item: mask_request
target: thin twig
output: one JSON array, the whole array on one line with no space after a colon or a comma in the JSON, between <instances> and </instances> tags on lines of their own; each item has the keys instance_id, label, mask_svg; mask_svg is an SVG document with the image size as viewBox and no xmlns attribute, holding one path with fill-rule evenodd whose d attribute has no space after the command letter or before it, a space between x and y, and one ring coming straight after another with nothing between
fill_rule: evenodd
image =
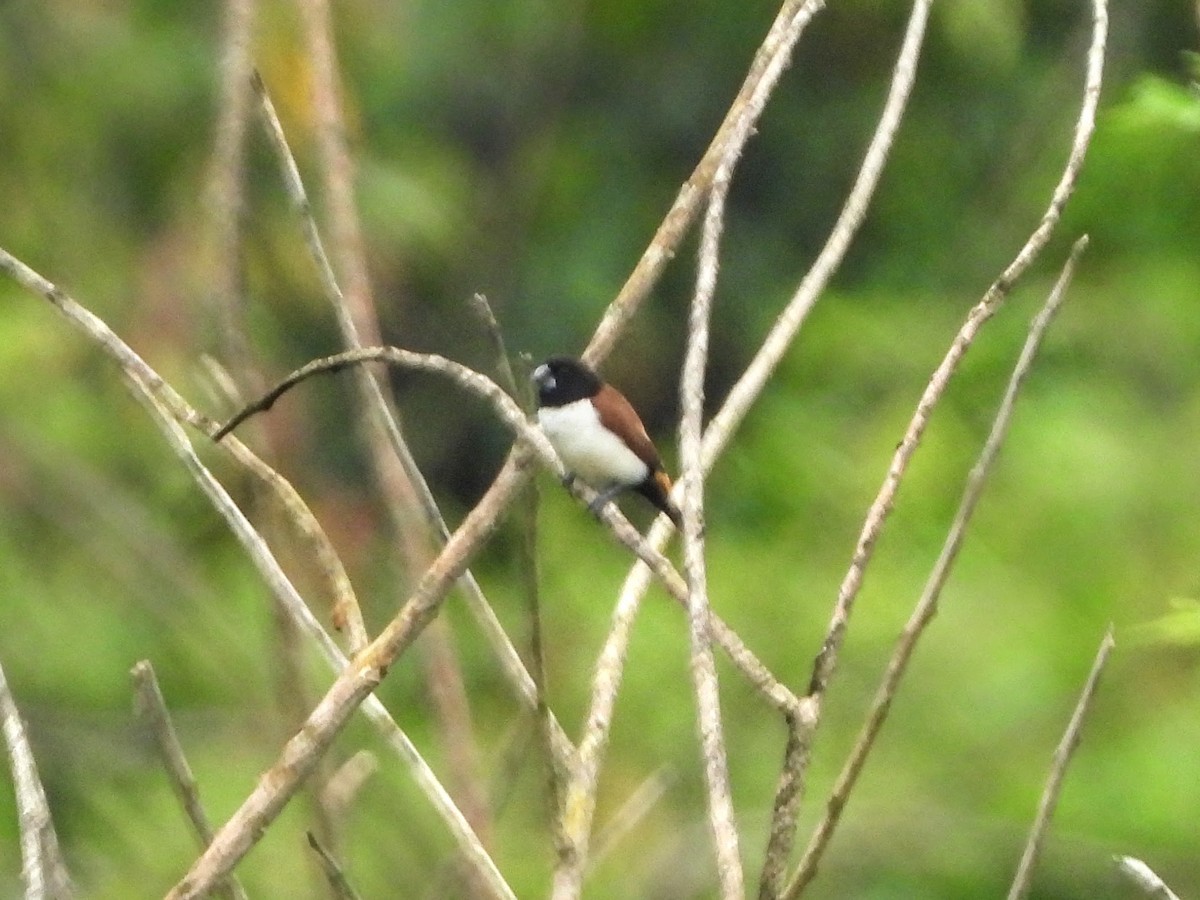
<instances>
[{"instance_id":1,"label":"thin twig","mask_svg":"<svg viewBox=\"0 0 1200 900\"><path fill-rule=\"evenodd\" d=\"M424 354L393 347L375 347L349 351L312 361L291 373L265 395L238 412L227 424L214 431L217 436L227 436L232 425L268 408L287 390L308 378L371 362L383 362L400 368L435 373L448 378L458 386L486 401L504 425L514 432L527 452L515 454L512 465L504 468L493 487L499 492L503 488L505 509L511 500L508 494L519 490L525 478L521 470L536 458L562 481L567 473L544 433L530 422L515 401L492 380L461 364L435 354ZM786 713L796 711L797 700L748 649L734 631L715 614L711 614L709 627L717 644L725 650L735 665L768 702ZM597 517L610 529L612 536L646 563L671 595L683 605L687 602L687 585L670 562L644 539L613 504L607 504ZM575 481L567 489L585 506L595 499L596 493L581 482ZM490 500L487 507L490 516L492 503L501 503L498 497ZM497 523L489 520L486 526L490 531Z\"/></svg>"},{"instance_id":2,"label":"thin twig","mask_svg":"<svg viewBox=\"0 0 1200 900\"><path fill-rule=\"evenodd\" d=\"M763 867L760 877L759 900L774 900L781 895L790 854L794 844L796 824L803 792L803 774L808 762L805 756L811 752L811 743L806 740L801 723L788 717L784 755L773 803L770 829Z\"/></svg>"},{"instance_id":3,"label":"thin twig","mask_svg":"<svg viewBox=\"0 0 1200 900\"><path fill-rule=\"evenodd\" d=\"M1137 886L1149 897L1159 900L1181 900L1160 877L1142 860L1129 856L1114 856L1114 860L1120 873ZM1200 4L1197 5L1198 15L1200 17Z\"/></svg>"},{"instance_id":4,"label":"thin twig","mask_svg":"<svg viewBox=\"0 0 1200 900\"><path fill-rule=\"evenodd\" d=\"M734 169L762 108L762 104L739 111L716 171L702 227L695 291L690 309L687 345L680 389L681 500L684 566L688 584L688 609L691 671L697 706L699 736L718 879L725 900L738 900L744 896L745 888L720 710L719 689L709 630L710 615L705 554L703 439L704 383L710 337L712 305L718 279L720 238L723 230L726 202ZM789 57L785 53L776 63L779 72Z\"/></svg>"},{"instance_id":5,"label":"thin twig","mask_svg":"<svg viewBox=\"0 0 1200 900\"><path fill-rule=\"evenodd\" d=\"M648 296L697 215L709 190L718 165L724 154L730 130L743 109L758 97L765 99L773 86L767 83L778 77L777 62L788 58L799 34L815 14L824 8L825 0L785 0L751 63L746 77L725 118L696 167L682 186L665 218L617 296L605 312L584 354L585 362L596 366L609 354L621 332Z\"/></svg>"},{"instance_id":6,"label":"thin twig","mask_svg":"<svg viewBox=\"0 0 1200 900\"><path fill-rule=\"evenodd\" d=\"M198 785L173 725L152 665L148 660L140 660L130 671L134 687L134 700L135 714L154 743L171 785L196 836L200 849L204 849L212 840L212 828L199 796ZM247 895L233 874L217 888L224 896L244 899Z\"/></svg>"},{"instance_id":7,"label":"thin twig","mask_svg":"<svg viewBox=\"0 0 1200 900\"><path fill-rule=\"evenodd\" d=\"M944 358L935 370L888 468L884 481L866 516L849 568L842 582L823 645L814 661L808 694L815 702L819 721L821 702L836 665L854 603L859 593L877 541L889 516L901 481L928 425L931 414L983 324L994 315L1020 276L1024 274L1045 246L1061 217L1062 209L1074 190L1094 128L1103 68L1108 19L1105 0L1093 0L1093 33L1087 61L1084 95L1068 160L1046 211L1035 229L1009 265L970 312Z\"/></svg>"},{"instance_id":8,"label":"thin twig","mask_svg":"<svg viewBox=\"0 0 1200 900\"><path fill-rule=\"evenodd\" d=\"M748 366L705 431L703 450L704 471L710 471L766 384L841 261L864 218L901 121L914 80L929 4L917 3L913 9L883 110L855 181L825 245ZM580 762L572 804L594 801L599 768L621 679L621 671L633 619L652 577L649 568L639 561L629 572L614 610L612 624L598 663L591 705L580 747ZM799 723L815 722L815 703L793 700L779 706L792 721ZM662 549L672 529L668 521L660 517L646 539L657 549ZM803 781L788 779L798 790L790 807L798 811ZM581 825L585 828L591 811L584 809ZM805 759L803 755L788 754L788 759ZM808 7L815 13L819 6Z\"/></svg>"},{"instance_id":9,"label":"thin twig","mask_svg":"<svg viewBox=\"0 0 1200 900\"><path fill-rule=\"evenodd\" d=\"M876 739L885 722L916 645L936 613L941 594L962 545L968 527L994 462L1006 436L1018 394L1030 371L1047 328L1065 297L1075 266L1087 243L1086 236L1077 241L1053 288L1033 321L984 445L967 478L958 508L936 562L895 648L856 741L831 791L824 814L813 833L795 874L789 884L784 896L797 897L812 879Z\"/></svg>"},{"instance_id":10,"label":"thin twig","mask_svg":"<svg viewBox=\"0 0 1200 900\"><path fill-rule=\"evenodd\" d=\"M1113 629L1111 624L1101 642L1088 678L1061 741L1055 751L1053 761L1032 827L1013 882L1008 893L1008 900L1021 900L1028 892L1031 883L1033 870L1050 820L1055 810L1068 765L1080 741L1082 727L1108 656L1114 644Z\"/></svg>"},{"instance_id":11,"label":"thin twig","mask_svg":"<svg viewBox=\"0 0 1200 900\"><path fill-rule=\"evenodd\" d=\"M297 621L314 640L334 672L352 679L349 662L303 601L256 530L196 454L178 422L187 420L211 434L214 428L99 318L76 302L69 295L0 248L0 268L29 290L41 295L116 362L136 398L142 403L174 452L242 544L269 588L284 600ZM376 696L365 701L364 712L404 762L413 778L446 824L470 864L493 884L496 896L513 896L498 870L431 769ZM491 505L482 511L477 521L493 523L520 484L522 474L516 465L508 479L500 484ZM236 864L226 850L210 875L204 875L205 890L211 890ZM279 809L311 770L312 766L297 770Z\"/></svg>"},{"instance_id":12,"label":"thin twig","mask_svg":"<svg viewBox=\"0 0 1200 900\"><path fill-rule=\"evenodd\" d=\"M387 506L395 532L401 537L411 571L423 571L429 560L414 562L425 546L417 543L419 529L410 527L409 516L414 509L422 518L430 536L443 546L451 534L433 495L400 430L398 415L378 381L363 371L357 381L367 413L366 438L378 482L387 496L397 498ZM256 76L254 81L268 134L278 159L284 187L301 221L306 243L319 273L322 287L335 313L344 344L351 349L361 347L363 335L378 343L379 326L359 250L354 240L345 252L348 266L362 274L354 279L361 292L350 303L342 292L324 248L297 165L279 119L262 80ZM496 655L507 682L521 701L533 709L537 703L537 688L473 574L468 569L459 580L471 612ZM550 712L557 766L565 766L574 747L557 721ZM357 233L357 225L348 225L346 229ZM392 452L384 452L384 441Z\"/></svg>"},{"instance_id":13,"label":"thin twig","mask_svg":"<svg viewBox=\"0 0 1200 900\"><path fill-rule=\"evenodd\" d=\"M311 830L306 833L309 845L316 853L334 895L341 900L359 900L360 896L350 884L342 868L338 863L319 841Z\"/></svg>"},{"instance_id":14,"label":"thin twig","mask_svg":"<svg viewBox=\"0 0 1200 900\"><path fill-rule=\"evenodd\" d=\"M621 805L600 830L595 840L595 847L590 856L585 876L599 866L603 860L612 854L621 842L654 808L678 778L668 767L662 767L646 778Z\"/></svg>"},{"instance_id":15,"label":"thin twig","mask_svg":"<svg viewBox=\"0 0 1200 900\"><path fill-rule=\"evenodd\" d=\"M244 193L245 149L250 98L251 50L255 0L226 0L222 32L222 56L219 68L221 97L217 105L217 119L209 179L210 220L212 248L211 277L221 340L227 364L251 379L248 386L252 391L258 388L247 337L242 256L240 250L241 227L245 203Z\"/></svg>"},{"instance_id":16,"label":"thin twig","mask_svg":"<svg viewBox=\"0 0 1200 900\"><path fill-rule=\"evenodd\" d=\"M536 717L545 767L549 825L556 854L560 856L566 852L566 843L562 828L563 786L569 775L572 758L560 759L554 752L554 721L547 698L545 651L542 625L538 536L540 499L536 481L524 494L519 505L520 552L518 556L518 573L529 614L529 645L531 668L537 691ZM527 376L519 382L513 369L502 331L491 305L483 293L475 293L470 302L471 308L483 326L492 348L496 373L500 384L528 412L533 406L531 382Z\"/></svg>"},{"instance_id":17,"label":"thin twig","mask_svg":"<svg viewBox=\"0 0 1200 900\"><path fill-rule=\"evenodd\" d=\"M0 720L8 753L18 814L22 868L26 900L66 900L73 895L70 879L62 859L45 792L20 714L9 688L2 666L0 666Z\"/></svg>"},{"instance_id":18,"label":"thin twig","mask_svg":"<svg viewBox=\"0 0 1200 900\"><path fill-rule=\"evenodd\" d=\"M609 308L584 358L601 359L612 345L610 330L632 313L625 307L647 292L677 245L723 162L728 176L778 80L790 62L792 51L810 20L825 6L823 0L787 1L782 6L755 57L745 81L718 132L689 181L682 187L674 206L613 305ZM577 897L582 887L582 876L587 858L587 843L595 807L599 770L623 669L625 650L642 595L649 582L650 569L635 566L631 579L641 579L640 588L630 589L630 578L622 591L605 644L597 661L592 704L581 741L578 764L567 793L563 826L569 844L555 875L555 898ZM795 698L763 667L766 677L755 682L768 698L784 709L794 708ZM657 550L662 550L671 527L663 519L651 530L650 541ZM722 622L711 626L718 642L725 646L734 633ZM701 479L711 463L695 468Z\"/></svg>"}]
</instances>

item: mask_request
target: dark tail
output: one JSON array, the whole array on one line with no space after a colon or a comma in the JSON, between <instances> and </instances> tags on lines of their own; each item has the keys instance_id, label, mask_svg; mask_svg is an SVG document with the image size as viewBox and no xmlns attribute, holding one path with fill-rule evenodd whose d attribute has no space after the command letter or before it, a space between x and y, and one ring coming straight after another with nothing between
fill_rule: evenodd
<instances>
[{"instance_id":1,"label":"dark tail","mask_svg":"<svg viewBox=\"0 0 1200 900\"><path fill-rule=\"evenodd\" d=\"M669 495L672 485L669 477L662 469L651 473L635 490L651 502L654 506L667 515L678 529L682 529L682 516L680 510L671 502Z\"/></svg>"}]
</instances>

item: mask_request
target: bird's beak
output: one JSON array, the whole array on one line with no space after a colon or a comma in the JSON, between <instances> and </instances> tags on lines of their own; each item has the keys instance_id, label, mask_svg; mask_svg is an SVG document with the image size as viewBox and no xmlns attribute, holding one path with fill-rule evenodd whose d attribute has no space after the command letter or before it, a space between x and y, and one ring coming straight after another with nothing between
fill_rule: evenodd
<instances>
[{"instance_id":1,"label":"bird's beak","mask_svg":"<svg viewBox=\"0 0 1200 900\"><path fill-rule=\"evenodd\" d=\"M533 382L539 386L549 389L553 389L555 385L555 380L546 364L540 364L533 372L531 377Z\"/></svg>"}]
</instances>

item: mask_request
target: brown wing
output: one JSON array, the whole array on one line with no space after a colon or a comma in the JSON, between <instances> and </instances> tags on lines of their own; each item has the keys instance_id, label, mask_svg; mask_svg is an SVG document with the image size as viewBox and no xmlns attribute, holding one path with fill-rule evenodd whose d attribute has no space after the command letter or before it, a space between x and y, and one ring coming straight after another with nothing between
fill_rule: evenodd
<instances>
[{"instance_id":1,"label":"brown wing","mask_svg":"<svg viewBox=\"0 0 1200 900\"><path fill-rule=\"evenodd\" d=\"M637 413L625 397L610 385L604 384L593 399L602 425L623 439L629 447L653 472L662 470L661 460L657 451Z\"/></svg>"}]
</instances>

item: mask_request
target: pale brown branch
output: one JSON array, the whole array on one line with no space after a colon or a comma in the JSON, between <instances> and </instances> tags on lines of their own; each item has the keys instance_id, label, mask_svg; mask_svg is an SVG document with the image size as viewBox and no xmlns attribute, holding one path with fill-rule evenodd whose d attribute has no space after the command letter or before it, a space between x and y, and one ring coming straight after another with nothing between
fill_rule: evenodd
<instances>
[{"instance_id":1,"label":"pale brown branch","mask_svg":"<svg viewBox=\"0 0 1200 900\"><path fill-rule=\"evenodd\" d=\"M648 776L626 799L597 834L594 850L590 856L585 876L613 853L622 840L648 815L677 780L676 776L667 768L663 767Z\"/></svg>"},{"instance_id":2,"label":"pale brown branch","mask_svg":"<svg viewBox=\"0 0 1200 900\"><path fill-rule=\"evenodd\" d=\"M20 714L9 688L4 671L0 665L0 723L8 753L18 815L22 869L26 900L66 900L73 895L70 879L62 859L45 792Z\"/></svg>"},{"instance_id":3,"label":"pale brown branch","mask_svg":"<svg viewBox=\"0 0 1200 900\"><path fill-rule=\"evenodd\" d=\"M1118 856L1113 857L1119 872L1128 880L1139 887L1147 896L1156 900L1181 900L1161 878L1145 863L1141 860L1130 856ZM1200 2L1197 6L1198 17L1200 17Z\"/></svg>"},{"instance_id":4,"label":"pale brown branch","mask_svg":"<svg viewBox=\"0 0 1200 900\"><path fill-rule=\"evenodd\" d=\"M238 440L225 440L221 444L235 460L266 487L270 496L279 507L284 523L291 528L313 560L318 573L326 583L331 594L331 621L337 630L346 632L347 643L351 655L367 645L369 639L355 591L341 559L313 513L293 485ZM206 420L184 417L190 422L210 434L216 426ZM181 410L171 410L179 418Z\"/></svg>"},{"instance_id":5,"label":"pale brown branch","mask_svg":"<svg viewBox=\"0 0 1200 900\"><path fill-rule=\"evenodd\" d=\"M396 618L342 672L312 712L302 729L287 742L278 761L263 776L242 805L217 833L211 846L167 896L172 899L201 897L248 852L302 784L357 707L369 697L402 652L408 648L439 609L448 592L475 553L496 528L499 516L519 487L522 473L514 467L512 475L495 485L487 498L472 510L425 575ZM494 896L514 896L482 846L475 842L461 848Z\"/></svg>"},{"instance_id":6,"label":"pale brown branch","mask_svg":"<svg viewBox=\"0 0 1200 900\"><path fill-rule=\"evenodd\" d=\"M255 0L226 0L222 28L220 75L220 95L208 187L212 246L210 268L220 336L227 362L242 375L250 375L253 370L246 329L244 285L240 238L245 203L244 190L246 136L250 105L251 48ZM257 389L252 379L250 388Z\"/></svg>"},{"instance_id":7,"label":"pale brown branch","mask_svg":"<svg viewBox=\"0 0 1200 900\"><path fill-rule=\"evenodd\" d=\"M540 574L538 551L538 535L540 502L538 488L535 482L525 493L519 511L520 548L518 571L529 613L529 648L532 674L537 690L536 718L545 766L550 831L557 854L564 854L566 845L561 823L562 817L563 785L573 762L573 755L560 759L554 751L555 721L547 700L546 669L541 609ZM495 359L494 368L501 384L527 410L533 407L531 383L527 376L519 384L511 363L501 328L493 310L485 295L477 292L470 300L472 310L480 321L489 339Z\"/></svg>"},{"instance_id":8,"label":"pale brown branch","mask_svg":"<svg viewBox=\"0 0 1200 900\"><path fill-rule=\"evenodd\" d=\"M842 582L824 642L814 662L808 692L815 702L819 718L821 701L836 666L850 616L878 539L888 518L901 481L925 431L932 413L965 354L985 322L992 317L1009 293L1018 278L1024 274L1048 241L1061 216L1062 208L1074 190L1093 131L1102 75L1107 31L1107 12L1105 0L1093 0L1093 32L1087 60L1084 95L1068 160L1047 209L1039 223L1013 260L970 313L922 395L907 429L896 450L881 487L867 514L848 570Z\"/></svg>"},{"instance_id":9,"label":"pale brown branch","mask_svg":"<svg viewBox=\"0 0 1200 900\"><path fill-rule=\"evenodd\" d=\"M487 494L468 515L400 611L373 643L350 663L311 714L303 729L287 743L278 762L262 776L258 786L215 837L212 845L169 895L172 899L199 896L245 855L311 772L356 707L369 696L389 668L436 615L449 590L493 531L524 480L530 452L561 478L566 473L544 434L527 420L521 408L490 379L466 367L438 356L388 348L363 348L311 363L285 379L291 385L310 375L368 361L384 361L401 367L437 372L488 401L504 423L515 431L527 452L514 454ZM648 562L673 596L685 602L687 587L668 560L650 547L611 503L598 514L618 540ZM710 625L717 640L756 684L775 681L776 687L762 690L768 698L787 692L715 616ZM589 503L596 495L589 489L577 483L570 489L580 499ZM479 846L479 864L492 862ZM500 884L493 880L489 886L495 891Z\"/></svg>"},{"instance_id":10,"label":"pale brown branch","mask_svg":"<svg viewBox=\"0 0 1200 900\"><path fill-rule=\"evenodd\" d=\"M335 673L347 673L350 665L335 642L319 623L280 568L264 541L220 484L199 459L178 422L187 421L212 434L212 424L193 410L174 390L99 318L6 251L0 248L0 267L26 288L44 297L116 362L136 398L144 405L156 426L220 515L224 518L265 581L314 640ZM365 702L364 712L405 763L417 784L439 814L472 866L493 882L497 896L511 896L510 890L462 815L419 753L377 698L371 696ZM208 881L205 890L210 890L234 867L226 852L221 859L229 864ZM510 496L497 491L497 506L487 512L497 517ZM312 768L297 772L298 778L289 784L292 794ZM519 487L519 475L501 486L514 492Z\"/></svg>"},{"instance_id":11,"label":"pale brown branch","mask_svg":"<svg viewBox=\"0 0 1200 900\"><path fill-rule=\"evenodd\" d=\"M736 163L765 104L769 92L790 57L791 43L787 43L773 62L775 77L764 77L765 90L736 114L715 173L702 228L695 291L690 309L688 338L680 389L681 404L680 441L682 471L680 481L684 564L688 587L688 609L691 674L697 703L697 720L717 873L723 898L735 900L744 896L745 887L720 709L719 686L712 650L705 550L703 437L704 384L711 327L711 311L718 278L720 242L728 193ZM798 37L799 27L788 32Z\"/></svg>"},{"instance_id":12,"label":"pale brown branch","mask_svg":"<svg viewBox=\"0 0 1200 900\"><path fill-rule=\"evenodd\" d=\"M824 7L823 0L800 2L787 1L781 8L754 59L744 83L701 162L681 190L670 213L603 320L585 358L600 359L612 345L607 328L624 320L626 301L639 302L674 251L705 195L722 170L726 185L721 191L722 198L732 169L775 85L790 61L791 52L812 17ZM637 566L623 588L606 641L597 662L592 704L580 745L579 761L568 789L563 826L569 844L555 875L555 898L577 897L581 889L600 767L616 696L619 690L628 639L651 570ZM761 665L754 682L769 700L784 710L794 708L796 698ZM736 636L723 622L706 612L713 636L732 656ZM650 531L649 542L660 551L671 529L664 518ZM704 278L715 280L715 254L701 263ZM712 686L704 692L709 698L704 719L716 720ZM703 617L691 616L694 648L703 628ZM712 465L692 466L699 479ZM718 869L733 873L732 852L725 853L731 864ZM718 753L708 752L705 756L721 767ZM718 201L714 215L719 224L723 199ZM711 728L701 732L713 736L720 732ZM640 585L631 590L631 579Z\"/></svg>"},{"instance_id":13,"label":"pale brown branch","mask_svg":"<svg viewBox=\"0 0 1200 900\"><path fill-rule=\"evenodd\" d=\"M1111 624L1101 642L1083 690L1062 738L1055 751L1053 761L1034 821L1013 882L1008 893L1008 900L1020 900L1027 895L1032 879L1032 873L1050 820L1055 810L1068 765L1081 739L1082 727L1096 690L1109 654L1114 645L1113 630Z\"/></svg>"},{"instance_id":14,"label":"pale brown branch","mask_svg":"<svg viewBox=\"0 0 1200 900\"><path fill-rule=\"evenodd\" d=\"M414 516L422 521L430 538L443 546L451 534L434 497L401 432L398 414L379 382L365 371L357 373L357 383L367 415L362 423L376 479L386 499L391 521L412 572L422 572L432 559L432 549L420 536L420 529L414 528ZM356 214L348 197L337 203L341 225L335 224L335 235L346 236L334 246L344 267L353 273L350 295L344 295L324 247L299 170L280 121L261 78L254 79L267 132L278 159L284 188L299 218L309 252L317 268L324 292L334 311L344 344L351 349L361 348L363 335L376 344L380 331L362 251ZM473 574L468 569L459 580L470 610L497 658L506 681L524 704L536 709L538 689ZM330 191L340 194L348 189L350 163L344 145L336 86L323 88L321 105L329 168L338 170ZM312 40L322 45L319 49L327 67L333 65L326 10L314 12ZM574 748L555 717L549 713L557 767L565 766ZM234 420L225 429L237 426Z\"/></svg>"},{"instance_id":15,"label":"pale brown branch","mask_svg":"<svg viewBox=\"0 0 1200 900\"><path fill-rule=\"evenodd\" d=\"M607 309L584 355L584 361L596 366L607 357L621 332L646 299L696 217L709 190L718 165L725 151L730 131L738 117L754 97L769 93L768 80L779 75L774 66L781 59L786 60L805 25L825 4L825 0L785 0L766 37L756 52L739 92L700 161L682 186L665 218L617 296Z\"/></svg>"},{"instance_id":16,"label":"pale brown branch","mask_svg":"<svg viewBox=\"0 0 1200 900\"><path fill-rule=\"evenodd\" d=\"M797 897L812 879L876 739L885 722L916 645L936 613L941 594L963 542L970 522L994 462L1006 436L1018 395L1031 369L1045 332L1065 297L1075 266L1087 243L1086 236L1077 241L1049 296L1034 319L981 452L966 481L959 505L937 560L898 641L857 738L828 798L825 811L811 837L795 874L788 885L785 897Z\"/></svg>"},{"instance_id":17,"label":"pale brown branch","mask_svg":"<svg viewBox=\"0 0 1200 900\"><path fill-rule=\"evenodd\" d=\"M767 847L759 887L759 900L774 900L782 894L789 857L794 845L797 820L803 793L803 774L808 764L807 756L811 753L811 742L805 739L805 733L800 722L788 717L784 757L774 799Z\"/></svg>"},{"instance_id":18,"label":"pale brown branch","mask_svg":"<svg viewBox=\"0 0 1200 900\"><path fill-rule=\"evenodd\" d=\"M913 84L928 11L928 2L914 5L883 111L851 191L824 247L752 360L705 431L702 451L704 471L710 471L766 384L841 261L862 222L896 134ZM613 614L613 622L598 661L591 706L580 746L580 763L568 807L582 810L573 821L586 830L593 809L600 764L621 679L624 658L632 623L651 578L650 569L640 562L632 568L623 586ZM759 683L760 690L773 692L773 702L792 721L808 727L815 721L816 705L808 701L799 701L770 676ZM653 547L662 549L671 531L670 522L660 518L646 538ZM770 39L778 48L782 35L775 32L800 6L793 3L780 13ZM796 780L796 809L802 794L802 780ZM815 4L803 8L810 16L821 7ZM807 759L805 754L788 754L788 759Z\"/></svg>"},{"instance_id":19,"label":"pale brown branch","mask_svg":"<svg viewBox=\"0 0 1200 900\"><path fill-rule=\"evenodd\" d=\"M232 426L267 408L288 390L307 378L371 362L383 362L400 368L435 373L448 378L461 388L486 401L504 425L514 432L522 446L509 460L512 469L523 469L537 459L562 482L567 472L542 431L531 423L513 399L491 379L463 365L435 354L424 354L393 347L375 347L349 351L312 361L291 373L263 397L250 403L213 434L225 437ZM770 703L786 713L796 710L796 697L773 676L720 617L711 613L710 629L717 644L725 650L735 665ZM613 504L607 504L597 517L608 526L614 538L647 563L673 597L683 605L687 600L687 585L669 561L640 535ZM518 473L505 466L495 484L505 489L505 503L511 502L506 492L518 490L522 485L516 482ZM597 494L581 482L575 481L567 488L581 503L590 504Z\"/></svg>"},{"instance_id":20,"label":"pale brown branch","mask_svg":"<svg viewBox=\"0 0 1200 900\"><path fill-rule=\"evenodd\" d=\"M324 872L335 897L341 900L359 900L360 896L350 884L342 868L339 864L310 830L306 834L309 845L317 855Z\"/></svg>"},{"instance_id":21,"label":"pale brown branch","mask_svg":"<svg viewBox=\"0 0 1200 900\"><path fill-rule=\"evenodd\" d=\"M135 664L130 673L134 687L134 702L135 714L152 740L174 791L194 832L201 850L212 841L212 827L200 799L196 780L174 728L153 667L148 660L142 660ZM246 894L235 876L231 876L217 888L224 896L232 898L245 898Z\"/></svg>"}]
</instances>

